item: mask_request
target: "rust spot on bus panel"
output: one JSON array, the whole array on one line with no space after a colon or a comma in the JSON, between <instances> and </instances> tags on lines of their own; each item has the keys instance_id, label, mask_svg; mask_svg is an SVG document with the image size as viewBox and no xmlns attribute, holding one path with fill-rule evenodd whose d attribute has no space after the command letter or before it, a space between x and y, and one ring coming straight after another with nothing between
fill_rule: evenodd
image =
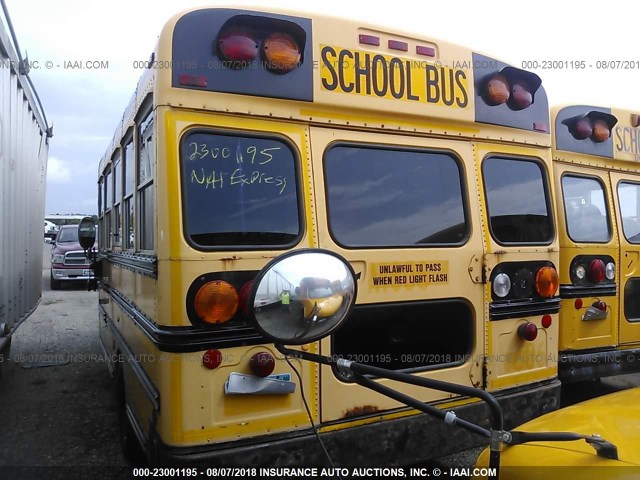
<instances>
[{"instance_id":1,"label":"rust spot on bus panel","mask_svg":"<svg viewBox=\"0 0 640 480\"><path fill-rule=\"evenodd\" d=\"M372 405L365 405L361 406L355 407L346 411L343 418L348 418L372 414L379 411L379 407Z\"/></svg>"}]
</instances>

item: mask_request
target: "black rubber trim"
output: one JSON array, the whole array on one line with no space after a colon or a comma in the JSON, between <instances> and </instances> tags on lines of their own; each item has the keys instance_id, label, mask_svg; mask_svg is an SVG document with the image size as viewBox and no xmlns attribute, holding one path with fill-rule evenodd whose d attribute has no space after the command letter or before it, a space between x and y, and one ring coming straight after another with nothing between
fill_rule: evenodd
<instances>
[{"instance_id":1,"label":"black rubber trim","mask_svg":"<svg viewBox=\"0 0 640 480\"><path fill-rule=\"evenodd\" d=\"M522 317L558 313L560 309L560 298L557 297L549 299L532 301L511 301L507 303L500 303L492 302L489 307L489 312L490 320L499 320Z\"/></svg>"},{"instance_id":2,"label":"black rubber trim","mask_svg":"<svg viewBox=\"0 0 640 480\"><path fill-rule=\"evenodd\" d=\"M196 327L169 327L158 325L144 315L138 310L121 294L116 290L103 283L102 287L127 314L161 352L184 353L202 351L217 348L225 348L265 343L265 338L252 328L242 328L213 331Z\"/></svg>"},{"instance_id":3,"label":"black rubber trim","mask_svg":"<svg viewBox=\"0 0 640 480\"><path fill-rule=\"evenodd\" d=\"M588 286L582 285L560 285L560 297L564 299L584 297L594 297L617 296L617 286L614 284L609 284L605 285L592 285Z\"/></svg>"}]
</instances>

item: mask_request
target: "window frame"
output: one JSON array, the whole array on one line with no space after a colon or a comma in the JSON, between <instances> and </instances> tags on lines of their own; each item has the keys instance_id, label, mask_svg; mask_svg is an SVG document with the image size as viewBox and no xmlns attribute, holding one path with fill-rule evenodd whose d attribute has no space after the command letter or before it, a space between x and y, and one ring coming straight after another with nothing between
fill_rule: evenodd
<instances>
[{"instance_id":1,"label":"window frame","mask_svg":"<svg viewBox=\"0 0 640 480\"><path fill-rule=\"evenodd\" d=\"M613 237L613 228L611 220L611 211L608 199L606 184L601 177L595 175L591 175L569 171L561 173L560 181L561 195L562 199L563 211L565 218L565 224L567 237L573 242L577 244L600 244L604 245L609 243ZM608 237L605 241L583 240L577 240L571 237L565 199L563 182L566 177L578 178L596 181L602 188L604 203L606 211L606 217L608 233Z\"/></svg>"},{"instance_id":2,"label":"window frame","mask_svg":"<svg viewBox=\"0 0 640 480\"><path fill-rule=\"evenodd\" d=\"M102 248L105 250L111 250L113 246L112 241L112 209L113 201L108 202L108 192L111 187L113 197L113 193L112 166L110 160L103 170L104 186L105 184L104 193L104 201L105 205L104 212L104 228L102 229L103 233L104 244Z\"/></svg>"},{"instance_id":3,"label":"window frame","mask_svg":"<svg viewBox=\"0 0 640 480\"><path fill-rule=\"evenodd\" d=\"M145 212L147 204L143 197L148 189L153 189L153 212L157 211L157 193L156 189L157 159L157 145L155 109L151 100L145 100L136 117L135 124L132 134L135 138L134 143L134 158L136 159L134 193L135 197L134 204L134 215L135 219L134 236L135 251L146 252L155 252L157 248L156 230L157 232L156 219L156 214L152 213L150 221L152 228L150 240L151 240L151 246L147 245L144 221L148 220ZM141 126L151 117L152 121L153 157L151 164L151 175L141 183L140 178L140 167L143 132Z\"/></svg>"},{"instance_id":4,"label":"window frame","mask_svg":"<svg viewBox=\"0 0 640 480\"><path fill-rule=\"evenodd\" d=\"M135 207L135 200L137 188L137 164L136 145L134 132L135 128L132 125L127 131L123 137L121 144L122 178L123 185L122 192L122 234L121 245L124 250L134 250L136 242ZM131 192L127 194L127 182L131 181ZM129 167L132 162L133 168L131 172L131 179L128 179ZM128 159L127 148L131 144L131 158ZM133 222L129 214L132 207L133 211ZM131 238L130 229L132 229L133 235L133 241Z\"/></svg>"},{"instance_id":5,"label":"window frame","mask_svg":"<svg viewBox=\"0 0 640 480\"><path fill-rule=\"evenodd\" d=\"M480 168L480 173L483 189L483 200L485 204L485 212L487 219L487 224L492 240L501 246L509 247L526 246L546 246L550 245L555 241L557 234L553 206L553 201L549 181L549 171L545 162L540 157L533 157L502 152L493 152L486 155L482 160ZM506 242L499 240L494 233L489 204L489 197L487 194L487 185L485 179L485 163L491 159L500 159L529 162L537 165L541 173L545 203L549 220L550 230L549 240L542 242Z\"/></svg>"},{"instance_id":6,"label":"window frame","mask_svg":"<svg viewBox=\"0 0 640 480\"><path fill-rule=\"evenodd\" d=\"M113 247L121 247L122 243L121 235L122 229L121 207L122 203L123 183L122 169L124 165L122 158L122 153L119 146L114 149L110 162L113 176L113 202L112 206L113 238ZM118 182L118 172L120 172L119 177L120 182ZM118 183L120 184L118 188Z\"/></svg>"},{"instance_id":7,"label":"window frame","mask_svg":"<svg viewBox=\"0 0 640 480\"><path fill-rule=\"evenodd\" d=\"M636 242L631 241L627 236L624 223L624 218L622 214L622 203L620 202L620 198L619 189L621 184L636 185L640 191L640 181L635 181L627 179L620 179L616 185L616 198L618 205L620 216L620 224L622 228L622 234L625 240L631 245L640 245L640 239Z\"/></svg>"},{"instance_id":8,"label":"window frame","mask_svg":"<svg viewBox=\"0 0 640 480\"><path fill-rule=\"evenodd\" d=\"M378 250L399 249L442 248L459 248L465 246L471 238L473 230L469 204L469 195L467 181L466 168L459 153L452 149L432 147L422 147L413 145L393 144L378 144L370 142L364 142L344 140L336 140L325 147L322 160L322 170L328 229L330 236L335 244L347 250L359 250L374 249ZM331 222L331 206L329 202L329 185L327 179L327 154L333 149L338 147L348 147L366 149L410 152L414 153L443 155L452 159L458 168L461 194L461 199L465 228L464 236L461 241L454 243L431 243L384 245L348 245L339 241L334 232Z\"/></svg>"},{"instance_id":9,"label":"window frame","mask_svg":"<svg viewBox=\"0 0 640 480\"><path fill-rule=\"evenodd\" d=\"M296 144L290 138L278 133L269 131L246 131L234 129L224 129L213 127L207 127L198 125L184 130L178 138L179 174L180 178L182 229L183 237L189 246L196 250L205 252L216 251L254 251L271 250L278 251L291 249L300 243L306 234L306 228L302 182L301 154ZM298 234L292 241L286 244L276 245L217 245L211 246L201 245L193 241L187 229L187 216L184 208L186 192L183 186L183 159L180 153L183 141L188 135L202 133L246 138L269 139L274 139L282 143L292 152L297 204Z\"/></svg>"}]
</instances>

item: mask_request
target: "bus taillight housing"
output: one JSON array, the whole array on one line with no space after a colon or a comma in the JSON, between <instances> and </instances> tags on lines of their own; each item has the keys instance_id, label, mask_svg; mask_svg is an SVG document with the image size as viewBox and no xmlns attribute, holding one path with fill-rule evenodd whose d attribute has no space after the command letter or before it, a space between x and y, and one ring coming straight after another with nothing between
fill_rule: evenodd
<instances>
[{"instance_id":1,"label":"bus taillight housing","mask_svg":"<svg viewBox=\"0 0 640 480\"><path fill-rule=\"evenodd\" d=\"M216 331L219 336L230 339L243 337L250 344L260 336L250 325L247 313L247 303L252 281L258 272L252 271L234 271L230 272L214 272L204 273L196 277L192 282L187 291L185 302L186 311L188 319L192 325ZM248 336L252 337L250 342Z\"/></svg>"},{"instance_id":2,"label":"bus taillight housing","mask_svg":"<svg viewBox=\"0 0 640 480\"><path fill-rule=\"evenodd\" d=\"M536 75L530 72L512 67L505 67L501 71L489 76L484 85L482 97L488 105L495 106L506 104L512 110L518 111L523 110L531 106L534 102L535 93L541 85L541 79Z\"/></svg>"},{"instance_id":3,"label":"bus taillight housing","mask_svg":"<svg viewBox=\"0 0 640 480\"><path fill-rule=\"evenodd\" d=\"M566 119L562 123L566 125L573 138L580 140L584 140L589 139L595 143L600 143L604 142L610 138L612 129L618 121L614 115L598 111L591 111L585 114Z\"/></svg>"}]
</instances>

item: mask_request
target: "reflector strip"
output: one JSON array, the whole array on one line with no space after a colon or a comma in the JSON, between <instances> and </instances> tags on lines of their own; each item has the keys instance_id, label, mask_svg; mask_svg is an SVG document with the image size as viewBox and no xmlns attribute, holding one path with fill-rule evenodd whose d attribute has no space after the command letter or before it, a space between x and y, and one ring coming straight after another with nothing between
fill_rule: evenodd
<instances>
[{"instance_id":1,"label":"reflector strip","mask_svg":"<svg viewBox=\"0 0 640 480\"><path fill-rule=\"evenodd\" d=\"M182 85L188 86L207 87L207 78L204 76L197 76L185 74L179 75L179 84Z\"/></svg>"},{"instance_id":2,"label":"reflector strip","mask_svg":"<svg viewBox=\"0 0 640 480\"><path fill-rule=\"evenodd\" d=\"M388 48L391 49L407 52L408 50L408 44L409 43L395 40L389 40L388 43Z\"/></svg>"},{"instance_id":3,"label":"reflector strip","mask_svg":"<svg viewBox=\"0 0 640 480\"><path fill-rule=\"evenodd\" d=\"M361 44L365 44L369 45L378 46L380 45L380 38L376 36L361 34L359 36L359 41Z\"/></svg>"},{"instance_id":4,"label":"reflector strip","mask_svg":"<svg viewBox=\"0 0 640 480\"><path fill-rule=\"evenodd\" d=\"M417 54L431 57L435 57L436 56L436 52L434 48L425 46L416 46L416 52Z\"/></svg>"}]
</instances>

